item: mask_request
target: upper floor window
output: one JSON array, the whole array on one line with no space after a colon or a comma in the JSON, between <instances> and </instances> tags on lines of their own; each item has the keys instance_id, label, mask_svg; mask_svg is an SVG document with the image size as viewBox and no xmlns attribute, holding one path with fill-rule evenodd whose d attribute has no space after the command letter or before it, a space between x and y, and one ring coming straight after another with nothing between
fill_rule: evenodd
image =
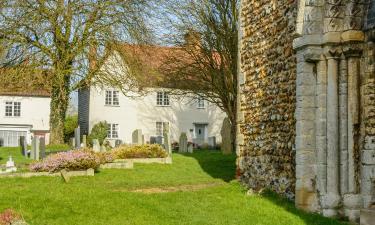
<instances>
[{"instance_id":1,"label":"upper floor window","mask_svg":"<svg viewBox=\"0 0 375 225\"><path fill-rule=\"evenodd\" d=\"M167 92L157 92L157 105L160 106L168 106L170 105L169 96Z\"/></svg>"},{"instance_id":2,"label":"upper floor window","mask_svg":"<svg viewBox=\"0 0 375 225\"><path fill-rule=\"evenodd\" d=\"M8 117L20 117L21 113L21 102L17 102L7 101L5 104L5 116Z\"/></svg>"},{"instance_id":3,"label":"upper floor window","mask_svg":"<svg viewBox=\"0 0 375 225\"><path fill-rule=\"evenodd\" d=\"M107 131L107 138L114 139L119 137L119 125L117 124L108 124L109 128L108 126L109 129Z\"/></svg>"},{"instance_id":4,"label":"upper floor window","mask_svg":"<svg viewBox=\"0 0 375 225\"><path fill-rule=\"evenodd\" d=\"M119 91L109 90L106 91L105 101L105 105L114 106L118 106L119 104Z\"/></svg>"},{"instance_id":5,"label":"upper floor window","mask_svg":"<svg viewBox=\"0 0 375 225\"><path fill-rule=\"evenodd\" d=\"M199 97L197 100L197 108L202 108L200 109L205 108L205 100L203 98Z\"/></svg>"}]
</instances>

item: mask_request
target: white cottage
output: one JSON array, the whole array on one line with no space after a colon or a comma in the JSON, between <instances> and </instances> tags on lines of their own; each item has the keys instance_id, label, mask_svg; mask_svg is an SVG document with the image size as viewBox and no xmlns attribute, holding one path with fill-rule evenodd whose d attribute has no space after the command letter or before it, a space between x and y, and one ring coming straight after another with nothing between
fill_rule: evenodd
<instances>
[{"instance_id":1,"label":"white cottage","mask_svg":"<svg viewBox=\"0 0 375 225\"><path fill-rule=\"evenodd\" d=\"M24 80L12 77L14 80L6 80L7 73L3 70L0 74L2 78L0 85L0 146L11 147L19 146L19 140L20 136L25 136L28 144L31 144L32 136L46 137L46 141L47 145L49 141L50 125L49 127L50 109L50 92L39 85L31 87L32 81L25 77L28 75L22 76ZM40 78L40 83L47 83L42 75L37 77ZM16 79L18 83L16 83L14 79Z\"/></svg>"},{"instance_id":2,"label":"white cottage","mask_svg":"<svg viewBox=\"0 0 375 225\"><path fill-rule=\"evenodd\" d=\"M162 136L163 129L168 128L170 131L172 142L178 142L181 132L186 132L190 140L199 145L207 143L210 137L215 137L217 143L221 143L221 137L220 132L225 113L215 105L195 96L178 97L170 95L172 89L160 87L156 85L150 85L146 90L146 94L140 97L127 97L137 95L137 93L132 93L125 95L115 88L107 87L91 86L85 89L79 90L79 122L82 134L88 134L94 125L102 121L106 121L110 126L108 133L108 139L113 145L116 140L120 140L124 143L132 143L132 132L137 129L141 129L146 143L155 137ZM160 52L169 52L172 48L164 47L151 47L156 49L149 49L149 53L146 57L143 55L143 62L147 61L149 66L155 66L160 58Z\"/></svg>"}]
</instances>

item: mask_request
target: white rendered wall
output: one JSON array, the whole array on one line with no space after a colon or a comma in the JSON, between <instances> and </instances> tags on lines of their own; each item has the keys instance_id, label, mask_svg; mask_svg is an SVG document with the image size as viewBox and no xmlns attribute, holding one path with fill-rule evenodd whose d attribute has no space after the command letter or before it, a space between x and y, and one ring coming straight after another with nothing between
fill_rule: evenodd
<instances>
[{"instance_id":1,"label":"white rendered wall","mask_svg":"<svg viewBox=\"0 0 375 225\"><path fill-rule=\"evenodd\" d=\"M163 89L152 89L148 90L148 94L142 97L137 97L131 98L124 95L120 94L119 98L120 106L105 106L105 91L95 87L91 87L90 95L89 126L90 131L95 124L101 121L106 121L109 123L119 124L119 139L126 143L132 143L132 132L137 129L141 129L145 137L145 141L149 141L151 136L156 136L156 122L169 122L170 124L172 142L178 142L181 132L190 133L190 129L194 129L194 123L208 124L206 131L206 137L216 136L217 143L221 142L221 137L220 133L222 122L225 117L225 113L221 111L218 107L211 103L205 102L205 109L198 109L196 101L189 98L178 98L170 96L170 106L156 106L156 92Z\"/></svg>"},{"instance_id":2,"label":"white rendered wall","mask_svg":"<svg viewBox=\"0 0 375 225\"><path fill-rule=\"evenodd\" d=\"M11 126L2 126L0 125L0 129L5 130L13 130L24 131L27 127L31 127L31 131L46 131L48 134L50 129L49 123L50 113L50 98L46 97L37 97L15 96L0 96L0 124L5 125L13 125ZM21 113L20 117L5 117L5 102L12 101L21 102ZM49 136L47 133L46 138L46 142L49 143ZM28 134L28 142L30 145L31 138ZM26 128L20 128L19 124L23 126Z\"/></svg>"}]
</instances>

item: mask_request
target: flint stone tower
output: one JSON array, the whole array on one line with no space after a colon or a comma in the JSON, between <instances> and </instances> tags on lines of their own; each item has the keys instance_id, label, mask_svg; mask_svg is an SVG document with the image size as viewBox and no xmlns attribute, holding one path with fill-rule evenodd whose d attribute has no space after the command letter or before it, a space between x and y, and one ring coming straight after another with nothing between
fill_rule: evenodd
<instances>
[{"instance_id":1,"label":"flint stone tower","mask_svg":"<svg viewBox=\"0 0 375 225\"><path fill-rule=\"evenodd\" d=\"M239 75L239 105L237 137L238 173L241 180L249 186L256 189L268 187L295 200L297 206L306 210L321 213L327 216L345 216L354 221L360 217L360 210L371 208L375 203L375 48L375 1L357 0L292 0L270 1L242 0L240 56L241 73Z\"/></svg>"}]
</instances>

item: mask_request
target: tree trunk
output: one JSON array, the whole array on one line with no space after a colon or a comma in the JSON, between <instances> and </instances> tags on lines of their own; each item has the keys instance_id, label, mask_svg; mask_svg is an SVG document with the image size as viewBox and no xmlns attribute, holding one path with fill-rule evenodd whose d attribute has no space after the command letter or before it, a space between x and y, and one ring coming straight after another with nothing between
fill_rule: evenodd
<instances>
[{"instance_id":1,"label":"tree trunk","mask_svg":"<svg viewBox=\"0 0 375 225\"><path fill-rule=\"evenodd\" d=\"M50 123L51 134L50 139L50 144L64 144L64 127L66 112L68 106L69 100L69 77L67 76L57 76L53 79L52 88L51 102Z\"/></svg>"}]
</instances>

